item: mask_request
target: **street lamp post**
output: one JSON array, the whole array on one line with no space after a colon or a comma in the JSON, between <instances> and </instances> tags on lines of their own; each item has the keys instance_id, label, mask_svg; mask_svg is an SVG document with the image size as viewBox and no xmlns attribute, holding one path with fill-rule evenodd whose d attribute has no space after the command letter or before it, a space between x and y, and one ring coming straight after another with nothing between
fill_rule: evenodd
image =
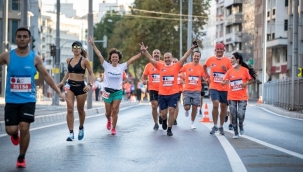
<instances>
[{"instance_id":1,"label":"street lamp post","mask_svg":"<svg viewBox=\"0 0 303 172\"><path fill-rule=\"evenodd\" d=\"M182 50L182 1L184 0L180 0L180 27L179 25L180 29L180 45L179 49L180 47L179 51L180 53L179 57L181 60L182 56L182 53L183 55Z\"/></svg>"},{"instance_id":2,"label":"street lamp post","mask_svg":"<svg viewBox=\"0 0 303 172\"><path fill-rule=\"evenodd\" d=\"M89 4L88 21L88 36L93 36L93 15L92 10L93 0L89 0ZM88 91L87 105L87 109L91 109L92 107L92 89L90 89L89 93ZM88 58L91 63L91 67L93 68L93 50L92 46L88 46ZM88 72L87 77L87 81L89 84L89 79L90 77ZM92 82L91 84L93 84Z\"/></svg>"},{"instance_id":3,"label":"street lamp post","mask_svg":"<svg viewBox=\"0 0 303 172\"><path fill-rule=\"evenodd\" d=\"M263 37L263 59L262 76L262 95L261 99L262 103L264 101L265 91L265 87L264 87L266 80L266 54L267 44L266 46L267 40L267 0L265 0L264 9L264 20Z\"/></svg>"}]
</instances>

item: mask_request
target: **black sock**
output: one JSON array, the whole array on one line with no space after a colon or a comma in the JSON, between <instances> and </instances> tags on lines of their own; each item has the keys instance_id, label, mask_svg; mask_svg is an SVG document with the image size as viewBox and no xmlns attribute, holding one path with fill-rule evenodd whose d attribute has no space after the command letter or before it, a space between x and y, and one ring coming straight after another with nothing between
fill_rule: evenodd
<instances>
[{"instance_id":1,"label":"black sock","mask_svg":"<svg viewBox=\"0 0 303 172\"><path fill-rule=\"evenodd\" d=\"M73 130L70 130L70 133L73 133Z\"/></svg>"},{"instance_id":2,"label":"black sock","mask_svg":"<svg viewBox=\"0 0 303 172\"><path fill-rule=\"evenodd\" d=\"M25 158L25 154L19 154L18 159L20 161L21 161Z\"/></svg>"},{"instance_id":3,"label":"black sock","mask_svg":"<svg viewBox=\"0 0 303 172\"><path fill-rule=\"evenodd\" d=\"M83 126L79 126L79 129L82 130L83 128Z\"/></svg>"},{"instance_id":4,"label":"black sock","mask_svg":"<svg viewBox=\"0 0 303 172\"><path fill-rule=\"evenodd\" d=\"M17 138L18 140L18 133L17 133L11 136L16 140Z\"/></svg>"},{"instance_id":5,"label":"black sock","mask_svg":"<svg viewBox=\"0 0 303 172\"><path fill-rule=\"evenodd\" d=\"M168 131L171 131L172 127L168 127Z\"/></svg>"}]
</instances>

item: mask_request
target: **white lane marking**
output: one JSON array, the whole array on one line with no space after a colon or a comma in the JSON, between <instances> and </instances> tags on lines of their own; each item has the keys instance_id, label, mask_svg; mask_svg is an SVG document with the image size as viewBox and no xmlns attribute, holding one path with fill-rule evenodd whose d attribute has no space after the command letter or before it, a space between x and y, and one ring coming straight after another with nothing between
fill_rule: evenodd
<instances>
[{"instance_id":1,"label":"white lane marking","mask_svg":"<svg viewBox=\"0 0 303 172\"><path fill-rule=\"evenodd\" d=\"M32 131L46 128L55 126L59 125L66 124L66 122L59 122L61 123L56 123L52 124L39 127L31 128L30 131ZM97 115L91 115L86 117L86 119L89 118L97 117L105 114L99 114ZM136 106L129 106L130 107L126 107L119 109L119 111L128 109ZM6 134L0 134L0 138L5 136L9 136ZM79 120L79 118L76 118L75 121ZM135 105L137 106L139 105Z\"/></svg>"},{"instance_id":2,"label":"white lane marking","mask_svg":"<svg viewBox=\"0 0 303 172\"><path fill-rule=\"evenodd\" d=\"M238 138L241 138L242 137L252 141L260 144L265 146L276 150L290 155L294 156L298 158L303 159L303 154L301 154L285 149L271 144L260 140L249 136L243 135L242 135ZM232 131L225 130L228 131L226 132L233 133Z\"/></svg>"},{"instance_id":3,"label":"white lane marking","mask_svg":"<svg viewBox=\"0 0 303 172\"><path fill-rule=\"evenodd\" d=\"M231 166L233 172L247 172L247 171L242 161L237 153L233 147L226 138L225 136L220 136L222 135L215 134L216 138L217 137L221 144L227 156ZM211 129L213 126L213 124L211 123L201 123L203 124L211 130Z\"/></svg>"},{"instance_id":4,"label":"white lane marking","mask_svg":"<svg viewBox=\"0 0 303 172\"><path fill-rule=\"evenodd\" d=\"M258 107L261 109L274 115L286 118L298 120L303 121L303 119L290 117L288 116L281 115L277 113L271 111L262 107Z\"/></svg>"}]
</instances>

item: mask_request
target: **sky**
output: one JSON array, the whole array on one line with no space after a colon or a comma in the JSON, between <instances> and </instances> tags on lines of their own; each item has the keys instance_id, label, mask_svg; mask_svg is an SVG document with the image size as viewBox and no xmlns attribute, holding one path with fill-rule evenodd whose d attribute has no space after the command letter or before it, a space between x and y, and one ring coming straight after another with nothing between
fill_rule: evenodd
<instances>
[{"instance_id":1,"label":"sky","mask_svg":"<svg viewBox=\"0 0 303 172\"><path fill-rule=\"evenodd\" d=\"M60 0L60 3L73 3L75 8L78 10L84 11L83 12L83 14L87 14L88 12L88 4L89 0ZM45 11L54 10L54 4L58 1L56 0L41 0L42 4L42 10ZM125 4L130 5L135 1L133 0L105 0L106 3L112 3ZM103 3L104 0L92 0L93 2L93 10L94 12L98 12L99 5L97 4L102 3ZM85 3L86 2L88 3Z\"/></svg>"}]
</instances>

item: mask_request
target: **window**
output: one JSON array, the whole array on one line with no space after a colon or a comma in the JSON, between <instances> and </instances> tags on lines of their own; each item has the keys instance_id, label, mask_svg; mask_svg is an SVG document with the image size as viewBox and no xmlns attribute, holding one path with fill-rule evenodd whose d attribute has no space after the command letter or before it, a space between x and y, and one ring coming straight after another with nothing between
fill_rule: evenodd
<instances>
[{"instance_id":1,"label":"window","mask_svg":"<svg viewBox=\"0 0 303 172\"><path fill-rule=\"evenodd\" d=\"M285 0L285 5L287 8L288 4L288 0Z\"/></svg>"},{"instance_id":2,"label":"window","mask_svg":"<svg viewBox=\"0 0 303 172\"><path fill-rule=\"evenodd\" d=\"M284 31L287 31L288 29L288 20L284 20Z\"/></svg>"},{"instance_id":3,"label":"window","mask_svg":"<svg viewBox=\"0 0 303 172\"><path fill-rule=\"evenodd\" d=\"M267 41L271 40L271 34L267 34Z\"/></svg>"},{"instance_id":4,"label":"window","mask_svg":"<svg viewBox=\"0 0 303 172\"><path fill-rule=\"evenodd\" d=\"M273 14L272 14L274 17L275 13L275 9L273 9Z\"/></svg>"},{"instance_id":5,"label":"window","mask_svg":"<svg viewBox=\"0 0 303 172\"><path fill-rule=\"evenodd\" d=\"M267 12L267 17L271 16L270 15L270 11Z\"/></svg>"},{"instance_id":6,"label":"window","mask_svg":"<svg viewBox=\"0 0 303 172\"><path fill-rule=\"evenodd\" d=\"M239 25L239 30L237 31L241 32L242 30L242 24Z\"/></svg>"},{"instance_id":7,"label":"window","mask_svg":"<svg viewBox=\"0 0 303 172\"><path fill-rule=\"evenodd\" d=\"M12 30L11 35L11 42L15 44L15 33L18 28L18 24L19 26L18 21L19 20L13 20L15 19L11 20L11 26Z\"/></svg>"},{"instance_id":8,"label":"window","mask_svg":"<svg viewBox=\"0 0 303 172\"><path fill-rule=\"evenodd\" d=\"M275 33L272 33L272 39L275 39Z\"/></svg>"},{"instance_id":9,"label":"window","mask_svg":"<svg viewBox=\"0 0 303 172\"><path fill-rule=\"evenodd\" d=\"M15 11L19 11L19 0L12 0L12 10Z\"/></svg>"}]
</instances>

